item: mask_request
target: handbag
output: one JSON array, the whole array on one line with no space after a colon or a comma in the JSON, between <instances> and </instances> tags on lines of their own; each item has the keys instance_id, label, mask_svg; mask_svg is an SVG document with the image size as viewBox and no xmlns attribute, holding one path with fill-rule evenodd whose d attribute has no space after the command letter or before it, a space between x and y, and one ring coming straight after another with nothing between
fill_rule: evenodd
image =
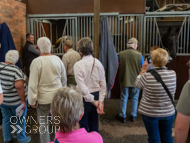
<instances>
[{"instance_id":1,"label":"handbag","mask_svg":"<svg viewBox=\"0 0 190 143\"><path fill-rule=\"evenodd\" d=\"M177 113L174 101L170 92L167 87L163 81L161 77L156 70L152 69L154 70L151 70L150 72L154 77L157 81L158 82L160 82L165 90L171 101L174 107L175 111L175 116Z\"/></svg>"}]
</instances>

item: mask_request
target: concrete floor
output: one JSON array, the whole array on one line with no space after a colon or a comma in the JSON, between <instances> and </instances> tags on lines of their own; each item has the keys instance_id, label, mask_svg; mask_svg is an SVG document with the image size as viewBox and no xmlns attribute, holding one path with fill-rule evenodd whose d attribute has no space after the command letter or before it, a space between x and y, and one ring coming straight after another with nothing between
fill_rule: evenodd
<instances>
[{"instance_id":1,"label":"concrete floor","mask_svg":"<svg viewBox=\"0 0 190 143\"><path fill-rule=\"evenodd\" d=\"M105 115L101 115L100 117L100 121L99 132L102 136L104 141L104 143L148 143L148 137L142 121L141 115L139 113L138 116L137 121L132 123L132 122L129 121L130 113L130 100L129 100L127 112L128 117L127 118L127 122L128 123L124 124L120 122L115 119L115 115L118 113L119 109L119 99L106 99L105 102ZM36 111L32 109L33 110L28 110L28 115L31 116L35 117L34 120L30 120L27 125L29 125L28 126L26 130L32 138L31 142L29 143L40 143L39 135L38 131L36 134L34 130L36 128L35 124L36 116ZM2 131L2 127L0 125L0 143L3 143ZM54 134L51 134L51 140L55 139L54 138ZM31 134L30 131L30 130L32 130Z\"/></svg>"}]
</instances>

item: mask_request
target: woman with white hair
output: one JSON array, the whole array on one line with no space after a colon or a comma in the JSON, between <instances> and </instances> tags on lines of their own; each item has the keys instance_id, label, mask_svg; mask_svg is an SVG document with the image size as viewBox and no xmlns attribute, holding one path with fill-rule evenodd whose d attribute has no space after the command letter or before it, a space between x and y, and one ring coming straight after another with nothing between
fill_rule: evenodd
<instances>
[{"instance_id":1,"label":"woman with white hair","mask_svg":"<svg viewBox=\"0 0 190 143\"><path fill-rule=\"evenodd\" d=\"M37 113L38 119L40 126L40 137L41 143L45 143L50 141L49 130L49 123L48 118L50 110L50 104L52 100L54 92L63 86L66 86L67 81L65 68L60 58L56 56L51 54L51 44L50 40L46 37L42 37L38 39L37 44L40 52L40 56L34 59L31 64L30 69L30 75L28 88L28 101L30 105L34 108L37 108ZM41 121L41 117L42 116L46 119L42 120Z\"/></svg>"},{"instance_id":2,"label":"woman with white hair","mask_svg":"<svg viewBox=\"0 0 190 143\"><path fill-rule=\"evenodd\" d=\"M95 132L88 133L84 128L80 128L79 122L81 119L84 113L84 109L82 95L78 92L71 88L66 87L60 88L62 89L57 90L51 103L51 111L54 125L59 128L59 131L56 133L54 142L57 143L103 143L102 137L99 133Z\"/></svg>"},{"instance_id":3,"label":"woman with white hair","mask_svg":"<svg viewBox=\"0 0 190 143\"><path fill-rule=\"evenodd\" d=\"M0 107L3 117L3 122L2 122L4 142L7 143L12 143L14 139L13 138L11 133L13 130L12 125L16 123L12 121L11 122L11 117L16 117L16 108L22 104L25 106L22 108L24 111L23 115L19 118L15 119L17 120L16 125L23 129L21 132L17 132L17 139L19 143L26 143L30 141L31 139L30 137L26 137L25 132L25 120L27 112L26 104L27 94L27 89L26 84L25 82L26 78L22 70L15 65L17 62L19 58L19 54L17 50L10 50L6 53L5 57L5 61L4 63L0 63L0 79L2 87L3 93L3 101ZM19 121L22 120L24 121Z\"/></svg>"},{"instance_id":4,"label":"woman with white hair","mask_svg":"<svg viewBox=\"0 0 190 143\"><path fill-rule=\"evenodd\" d=\"M81 120L80 123L81 128L84 128L83 127L89 132L93 131L97 131L98 133L98 114L104 114L104 100L106 93L106 88L105 73L104 68L100 61L92 56L93 54L93 43L91 39L87 37L85 37L78 41L79 52L83 59L74 64L74 71L75 79L77 84L77 88L81 90L83 96L84 108L84 115Z\"/></svg>"}]
</instances>

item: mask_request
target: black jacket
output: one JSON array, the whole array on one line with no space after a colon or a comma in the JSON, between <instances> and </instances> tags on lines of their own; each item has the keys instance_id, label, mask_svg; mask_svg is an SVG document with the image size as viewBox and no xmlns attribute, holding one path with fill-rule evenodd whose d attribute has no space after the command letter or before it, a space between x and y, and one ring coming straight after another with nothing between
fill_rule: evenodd
<instances>
[{"instance_id":1,"label":"black jacket","mask_svg":"<svg viewBox=\"0 0 190 143\"><path fill-rule=\"evenodd\" d=\"M22 55L23 53L22 57L23 65L25 67L30 67L31 62L32 64L33 59L34 59L40 55L37 55L29 51L29 46L34 44L32 43L28 41L27 41L23 49L23 52Z\"/></svg>"}]
</instances>

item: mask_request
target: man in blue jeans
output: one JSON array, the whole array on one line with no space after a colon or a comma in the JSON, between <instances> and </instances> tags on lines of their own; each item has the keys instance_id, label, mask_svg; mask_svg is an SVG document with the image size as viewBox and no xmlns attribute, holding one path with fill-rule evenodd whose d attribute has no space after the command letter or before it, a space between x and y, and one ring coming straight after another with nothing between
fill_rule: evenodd
<instances>
[{"instance_id":1,"label":"man in blue jeans","mask_svg":"<svg viewBox=\"0 0 190 143\"><path fill-rule=\"evenodd\" d=\"M139 94L139 89L135 88L134 84L137 76L138 76L141 70L141 68L144 62L144 59L141 53L137 51L138 42L136 38L132 38L130 39L129 39L126 50L119 53L119 77L121 89L121 94L120 99L121 97L120 104L120 110L118 115L116 116L118 120L119 120L124 123L126 123L126 116L127 103L129 95L130 93L131 99L131 120L132 122L136 121L137 114L137 110Z\"/></svg>"}]
</instances>

